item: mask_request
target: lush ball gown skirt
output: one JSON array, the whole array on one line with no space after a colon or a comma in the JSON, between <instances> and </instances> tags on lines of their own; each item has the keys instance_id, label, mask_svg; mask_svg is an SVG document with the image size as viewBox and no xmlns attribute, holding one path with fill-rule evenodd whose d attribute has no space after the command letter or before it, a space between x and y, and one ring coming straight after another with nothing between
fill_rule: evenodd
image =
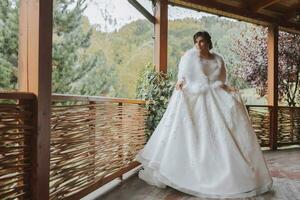
<instances>
[{"instance_id":1,"label":"lush ball gown skirt","mask_svg":"<svg viewBox=\"0 0 300 200\"><path fill-rule=\"evenodd\" d=\"M231 93L226 91L220 87L221 81L199 87L187 87L180 91L174 90L166 111L159 124L146 145L138 154L136 158L142 164L143 168L139 173L139 177L148 183L162 188L169 186L185 193L201 197L224 198L238 198L254 196L265 192L271 189L272 185L272 181L267 167L247 112L239 94L240 93Z\"/></svg>"}]
</instances>

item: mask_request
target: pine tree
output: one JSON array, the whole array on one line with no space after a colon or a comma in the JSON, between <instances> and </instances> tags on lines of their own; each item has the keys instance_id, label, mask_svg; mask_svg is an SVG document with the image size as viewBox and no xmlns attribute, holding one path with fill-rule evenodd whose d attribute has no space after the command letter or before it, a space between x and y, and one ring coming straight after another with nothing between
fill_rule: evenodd
<instances>
[{"instance_id":1,"label":"pine tree","mask_svg":"<svg viewBox=\"0 0 300 200\"><path fill-rule=\"evenodd\" d=\"M91 44L91 37L94 31L88 22L88 20L82 15L86 8L86 0L56 0L54 3L54 26L53 33L54 31L53 54L53 93L68 93L90 95L107 95L114 91L115 80L114 75L114 69L106 63L106 59L102 51L93 52L92 54L87 52L87 50ZM88 31L84 31L84 27L87 23Z\"/></svg>"},{"instance_id":2,"label":"pine tree","mask_svg":"<svg viewBox=\"0 0 300 200\"><path fill-rule=\"evenodd\" d=\"M18 0L1 0L0 3L0 90L8 90L15 89L17 85L17 75L18 53Z\"/></svg>"},{"instance_id":3,"label":"pine tree","mask_svg":"<svg viewBox=\"0 0 300 200\"><path fill-rule=\"evenodd\" d=\"M83 77L78 81L74 84L77 91L75 92L83 95L104 96L116 96L120 92L115 89L117 75L115 70L115 66L109 66L107 62L103 52L100 50L98 53L97 59L96 60L92 59L83 60L86 62L90 62L86 64L88 65L89 64L94 66L87 75ZM96 63L91 63L91 61L95 62Z\"/></svg>"},{"instance_id":4,"label":"pine tree","mask_svg":"<svg viewBox=\"0 0 300 200\"><path fill-rule=\"evenodd\" d=\"M83 13L86 8L85 4L85 0L55 0L54 3L54 10L53 45L53 72L52 76L53 84L53 93L72 93L72 84L78 80L94 67L97 62L97 56L91 57L92 61L90 62L82 62L81 58L83 58L84 50L89 47L92 30L87 31L89 32L84 32L82 28L83 20Z\"/></svg>"},{"instance_id":5,"label":"pine tree","mask_svg":"<svg viewBox=\"0 0 300 200\"><path fill-rule=\"evenodd\" d=\"M84 22L88 20L84 18L83 13L86 8L86 0L54 0L54 7L53 42L53 72L52 76L53 86L53 92L58 93L96 94L100 94L107 93L108 88L113 89L114 81L113 75L114 75L113 68L108 66L104 61L106 60L101 51L88 55L86 51L89 47L91 43L92 28L88 23L89 30L84 32L83 28ZM9 89L16 88L17 80L18 52L18 8L19 0L1 0L0 3L0 89Z\"/></svg>"}]
</instances>

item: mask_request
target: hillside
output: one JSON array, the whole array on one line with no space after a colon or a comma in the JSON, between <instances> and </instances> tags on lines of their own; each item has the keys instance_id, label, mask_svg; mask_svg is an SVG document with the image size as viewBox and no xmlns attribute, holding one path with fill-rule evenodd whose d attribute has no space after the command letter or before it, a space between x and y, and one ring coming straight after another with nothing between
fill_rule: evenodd
<instances>
[{"instance_id":1,"label":"hillside","mask_svg":"<svg viewBox=\"0 0 300 200\"><path fill-rule=\"evenodd\" d=\"M96 27L93 28L93 33L91 39L91 46L86 50L89 53L100 51L104 53L107 64L113 66L116 70L116 76L117 78L115 88L115 96L134 98L135 94L136 82L140 72L148 62L152 62L153 58L153 25L146 20L138 20L123 26L120 30L109 33L103 33L96 30ZM175 20L169 21L168 45L168 68L177 70L177 64L182 54L193 45L192 37L195 32L201 30L206 30L211 33L212 38L214 42L214 51L218 52L224 55L229 73L229 78L232 83L242 87L246 85L243 81L239 80L238 77L231 77L230 72L239 64L239 58L230 50L234 45L237 38L249 25L240 22L214 17L206 17L201 20L196 20L192 18L188 18L181 20ZM90 26L85 26L86 30Z\"/></svg>"}]
</instances>

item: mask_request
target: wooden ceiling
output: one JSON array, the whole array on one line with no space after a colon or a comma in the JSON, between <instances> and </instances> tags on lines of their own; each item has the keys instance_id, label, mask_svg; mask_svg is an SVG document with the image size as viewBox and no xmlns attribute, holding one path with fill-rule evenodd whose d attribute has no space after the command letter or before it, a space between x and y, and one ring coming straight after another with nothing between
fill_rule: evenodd
<instances>
[{"instance_id":1,"label":"wooden ceiling","mask_svg":"<svg viewBox=\"0 0 300 200\"><path fill-rule=\"evenodd\" d=\"M279 26L283 30L291 32L295 32L300 33L300 0L168 0L170 5L174 5L189 8L196 10L203 11L209 13L227 17L257 24L266 26L270 24L274 24ZM297 21L297 15L299 16Z\"/></svg>"}]
</instances>

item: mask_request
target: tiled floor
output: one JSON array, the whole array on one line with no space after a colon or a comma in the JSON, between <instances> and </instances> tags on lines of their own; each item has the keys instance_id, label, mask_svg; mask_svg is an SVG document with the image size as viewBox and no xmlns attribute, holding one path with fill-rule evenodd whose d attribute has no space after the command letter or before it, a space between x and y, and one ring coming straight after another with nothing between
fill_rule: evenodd
<instances>
[{"instance_id":1,"label":"tiled floor","mask_svg":"<svg viewBox=\"0 0 300 200\"><path fill-rule=\"evenodd\" d=\"M245 198L242 200L300 200L300 148L295 148L291 149L272 151L264 151L265 158L267 162L272 176L274 181L274 185L272 191L260 196L251 198ZM97 200L204 200L209 198L197 198L177 191L171 188L161 189L151 186L141 181L136 175L124 182L108 193L104 195L97 198Z\"/></svg>"}]
</instances>

